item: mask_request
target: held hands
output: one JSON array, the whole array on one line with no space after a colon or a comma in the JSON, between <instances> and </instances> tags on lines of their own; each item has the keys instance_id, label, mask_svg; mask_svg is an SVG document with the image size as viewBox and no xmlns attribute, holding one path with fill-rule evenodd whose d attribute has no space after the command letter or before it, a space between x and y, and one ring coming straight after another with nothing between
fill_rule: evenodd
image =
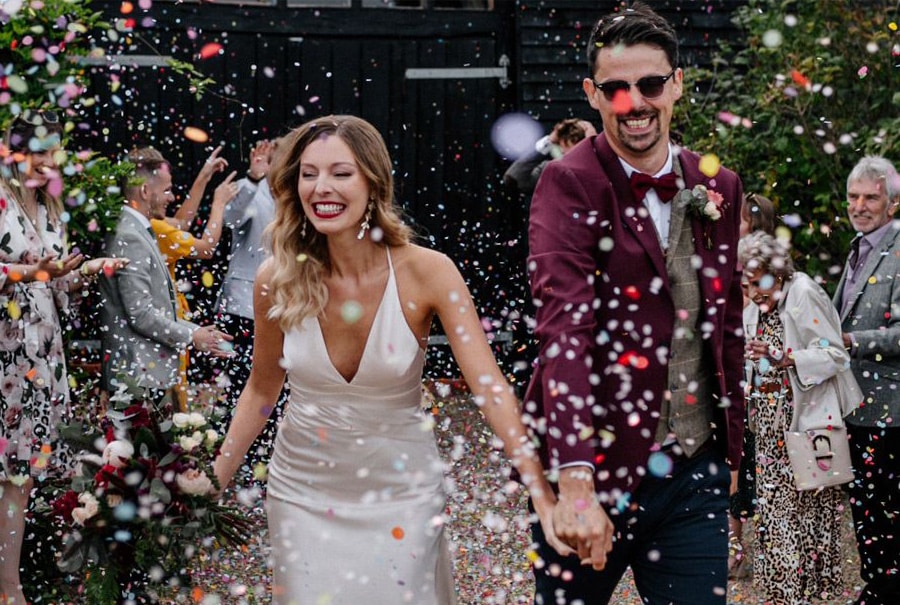
<instances>
[{"instance_id":1,"label":"held hands","mask_svg":"<svg viewBox=\"0 0 900 605\"><path fill-rule=\"evenodd\" d=\"M613 524L602 507L598 504L594 491L592 472L587 467L563 468L560 477L560 491L559 500L553 511L553 526L559 539L576 551L582 565L590 565L597 571L604 569L607 561L607 555L613 548Z\"/></svg>"},{"instance_id":2,"label":"held hands","mask_svg":"<svg viewBox=\"0 0 900 605\"><path fill-rule=\"evenodd\" d=\"M208 353L216 357L225 358L230 357L233 353L231 346L223 344L234 339L232 336L220 331L213 326L210 325L201 327L195 330L192 335L192 343L197 350Z\"/></svg>"},{"instance_id":3,"label":"held hands","mask_svg":"<svg viewBox=\"0 0 900 605\"><path fill-rule=\"evenodd\" d=\"M539 485L532 485L528 488L535 511L538 516L546 541L556 552L562 556L572 555L576 552L561 540L556 533L554 523L555 498L549 484L542 478Z\"/></svg>"}]
</instances>

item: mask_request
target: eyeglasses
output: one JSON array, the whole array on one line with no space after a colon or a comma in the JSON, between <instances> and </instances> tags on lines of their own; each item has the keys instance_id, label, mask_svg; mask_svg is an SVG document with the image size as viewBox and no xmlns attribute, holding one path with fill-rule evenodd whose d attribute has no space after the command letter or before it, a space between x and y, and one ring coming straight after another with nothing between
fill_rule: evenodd
<instances>
[{"instance_id":1,"label":"eyeglasses","mask_svg":"<svg viewBox=\"0 0 900 605\"><path fill-rule=\"evenodd\" d=\"M649 99L655 99L662 95L665 84L674 74L678 68L674 68L669 74L664 76L649 76L641 78L633 83L636 86L643 97ZM602 92L608 101L612 101L619 91L629 92L632 83L622 80L614 80L601 83L592 80L594 87L598 90Z\"/></svg>"}]
</instances>

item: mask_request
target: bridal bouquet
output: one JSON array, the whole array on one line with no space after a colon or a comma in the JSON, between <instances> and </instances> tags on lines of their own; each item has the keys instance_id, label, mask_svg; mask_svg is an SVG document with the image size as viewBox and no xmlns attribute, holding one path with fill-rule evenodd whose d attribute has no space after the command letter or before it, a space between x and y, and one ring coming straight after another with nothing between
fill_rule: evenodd
<instances>
[{"instance_id":1,"label":"bridal bouquet","mask_svg":"<svg viewBox=\"0 0 900 605\"><path fill-rule=\"evenodd\" d=\"M123 390L113 396L105 417L94 427L81 422L63 427L67 442L81 446L80 468L69 487L50 503L52 514L64 525L62 553L57 563L63 572L82 574L85 602L100 605L122 602L123 588L133 586L132 595L148 585L184 581L189 574L190 564L200 547L219 543L246 544L252 524L237 508L217 501L218 486L211 465L223 438L210 424L205 413L171 413L171 402L153 405Z\"/></svg>"}]
</instances>

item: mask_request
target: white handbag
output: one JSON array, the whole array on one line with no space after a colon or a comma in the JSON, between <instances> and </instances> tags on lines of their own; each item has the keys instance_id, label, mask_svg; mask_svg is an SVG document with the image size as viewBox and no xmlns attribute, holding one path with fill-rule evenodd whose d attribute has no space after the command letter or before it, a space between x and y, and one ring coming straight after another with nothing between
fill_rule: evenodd
<instances>
[{"instance_id":1,"label":"white handbag","mask_svg":"<svg viewBox=\"0 0 900 605\"><path fill-rule=\"evenodd\" d=\"M844 484L854 480L850 457L849 444L846 428L842 426L820 428L801 431L786 430L784 434L786 447L796 488L802 491L819 489Z\"/></svg>"}]
</instances>

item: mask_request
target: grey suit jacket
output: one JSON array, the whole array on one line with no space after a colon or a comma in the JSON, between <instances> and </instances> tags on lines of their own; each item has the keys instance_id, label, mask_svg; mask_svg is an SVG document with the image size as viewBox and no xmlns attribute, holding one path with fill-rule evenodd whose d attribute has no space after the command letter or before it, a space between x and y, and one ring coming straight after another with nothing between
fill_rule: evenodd
<instances>
[{"instance_id":1,"label":"grey suit jacket","mask_svg":"<svg viewBox=\"0 0 900 605\"><path fill-rule=\"evenodd\" d=\"M256 273L262 263L270 254L270 247L264 236L264 231L274 218L275 206L268 183L264 178L257 186L245 179L239 182L240 188L238 194L226 207L223 223L232 230L231 249L228 268L216 306L217 312L232 314L253 320L253 287Z\"/></svg>"},{"instance_id":2,"label":"grey suit jacket","mask_svg":"<svg viewBox=\"0 0 900 605\"><path fill-rule=\"evenodd\" d=\"M874 426L890 418L897 419L900 412L900 236L900 220L895 222L878 246L870 252L845 309L840 308L848 270L846 263L833 301L840 313L842 331L852 333L857 345L851 353L851 368L865 396L863 404L846 419L851 425Z\"/></svg>"},{"instance_id":3,"label":"grey suit jacket","mask_svg":"<svg viewBox=\"0 0 900 605\"><path fill-rule=\"evenodd\" d=\"M131 261L126 268L109 277L102 275L100 279L102 335L102 368L101 381L103 388L114 392L119 374L128 376L141 386L160 389L166 389L178 383L179 355L191 342L191 337L196 325L176 317L174 292L165 263L155 240L134 216L124 210L115 231L106 241L107 256L127 258Z\"/></svg>"}]
</instances>

